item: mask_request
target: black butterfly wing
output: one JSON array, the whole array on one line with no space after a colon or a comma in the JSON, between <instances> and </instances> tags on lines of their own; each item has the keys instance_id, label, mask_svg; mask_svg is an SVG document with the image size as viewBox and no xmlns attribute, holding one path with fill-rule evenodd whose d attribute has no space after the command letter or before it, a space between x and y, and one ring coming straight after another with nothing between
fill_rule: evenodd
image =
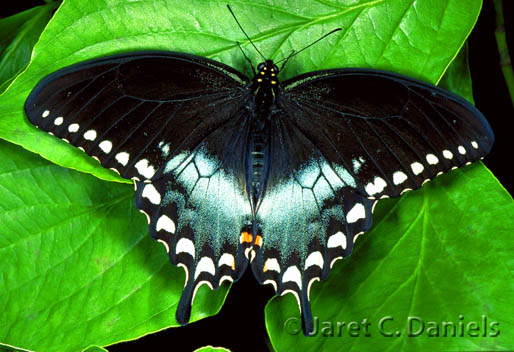
<instances>
[{"instance_id":1,"label":"black butterfly wing","mask_svg":"<svg viewBox=\"0 0 514 352\"><path fill-rule=\"evenodd\" d=\"M494 138L491 129L482 114L464 99L436 87L412 79L386 72L348 69L313 72L284 82L282 94L277 104L276 115L272 117L272 148L270 174L265 195L259 209L258 218L262 234L262 244L252 262L252 269L260 282L273 284L280 295L290 291L297 297L302 314L305 333L313 330L313 325L309 302L309 290L313 281L326 278L335 260L350 255L357 236L370 228L372 223L372 208L378 198L398 196L406 190L419 188L423 183L448 170L479 159L489 152Z\"/></svg>"},{"instance_id":2,"label":"black butterfly wing","mask_svg":"<svg viewBox=\"0 0 514 352\"><path fill-rule=\"evenodd\" d=\"M452 93L429 84L407 77L383 71L356 69L340 69L323 71L297 77L284 83L283 106L294 115L295 124L322 152L328 161L336 167L343 167L355 180L360 193L371 198L394 197L407 190L417 189L425 182L444 172L482 158L490 151L494 138L493 132L483 115L466 100Z\"/></svg>"},{"instance_id":3,"label":"black butterfly wing","mask_svg":"<svg viewBox=\"0 0 514 352\"><path fill-rule=\"evenodd\" d=\"M104 167L114 169L124 177L134 179L136 187L135 204L148 217L150 234L165 245L172 263L186 269L186 285L177 310L177 321L184 324L189 320L190 308L195 293L199 286L205 283L216 289L223 280L237 280L245 269L247 262L240 239L243 224L251 219L250 205L246 197L246 181L244 173L244 155L249 115L244 105L249 92L245 89L247 78L233 69L211 60L181 53L159 52L140 52L108 57L80 63L58 71L43 79L35 88L26 101L25 109L30 121L41 129L57 136L80 148L98 160Z\"/></svg>"}]
</instances>

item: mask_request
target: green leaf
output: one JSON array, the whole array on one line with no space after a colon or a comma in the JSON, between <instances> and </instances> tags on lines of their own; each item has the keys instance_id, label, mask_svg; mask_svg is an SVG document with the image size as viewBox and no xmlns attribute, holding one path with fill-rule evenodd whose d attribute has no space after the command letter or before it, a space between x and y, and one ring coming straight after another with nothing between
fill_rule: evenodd
<instances>
[{"instance_id":1,"label":"green leaf","mask_svg":"<svg viewBox=\"0 0 514 352\"><path fill-rule=\"evenodd\" d=\"M214 352L218 351L219 352L229 352L231 351L227 349L222 347L204 346L206 347L202 347L195 350L194 352Z\"/></svg>"},{"instance_id":2,"label":"green leaf","mask_svg":"<svg viewBox=\"0 0 514 352\"><path fill-rule=\"evenodd\" d=\"M28 351L26 350L15 348L12 346L5 345L0 343L0 352L19 352Z\"/></svg>"},{"instance_id":3,"label":"green leaf","mask_svg":"<svg viewBox=\"0 0 514 352\"><path fill-rule=\"evenodd\" d=\"M89 347L82 351L87 352L109 352L106 349L98 346L93 346Z\"/></svg>"},{"instance_id":4,"label":"green leaf","mask_svg":"<svg viewBox=\"0 0 514 352\"><path fill-rule=\"evenodd\" d=\"M177 326L173 316L183 288L185 278L182 269L171 266L163 247L150 238L145 217L135 209L132 186L102 181L94 177L52 164L16 146L2 141L0 145L0 188L2 201L0 207L0 309L0 343L32 350L55 351L78 351L92 345L103 346L130 339L171 326ZM225 288L214 292L199 289L192 312L192 321L214 314L219 310L227 292Z\"/></svg>"},{"instance_id":5,"label":"green leaf","mask_svg":"<svg viewBox=\"0 0 514 352\"><path fill-rule=\"evenodd\" d=\"M501 329L512 327L504 317L512 313L497 293L503 290L505 298L512 296L512 262L504 258L513 245L505 234L514 232L512 200L483 165L478 164L453 172L394 202L381 201L376 210L374 229L359 241L354 255L347 261L336 264L327 283L312 287L313 313L323 319L357 319L379 317L389 307L399 323L409 312L422 315L423 319L455 319L458 301L463 301L462 313L466 319L479 319L478 310L482 307L490 319L499 319ZM477 18L482 2L478 0L370 0L318 1L297 0L293 1L257 1L231 4L241 23L263 53L273 59L283 58L293 49L299 50L333 28L340 27L344 29L293 58L281 75L282 80L303 72L329 67L368 67L395 71L434 83L453 68L450 64L463 45ZM0 137L38 153L57 164L90 173L102 179L125 182L73 147L41 132L27 122L23 109L24 102L30 91L41 78L57 69L86 59L135 50L156 49L181 51L213 58L250 74L250 69L236 45L237 40L254 62L261 59L237 27L226 8L226 1L95 1L88 2L68 0L59 9L36 45L31 63L0 98ZM149 298L130 301L132 310L147 312L137 321L124 315L113 324L118 328L125 323L133 327L112 331L97 326L90 332L92 322L74 316L65 331L54 321L39 332L41 321L16 320L27 304L40 307L21 291L8 296L21 298L10 309L11 318L4 318L11 325L28 327L30 334L22 335L21 330L1 329L0 341L16 341L17 346L36 346L41 349L71 350L89 345L106 345L159 329L170 323L174 307L152 317ZM143 220L136 228L134 210L128 185L109 184L95 189L102 205L117 212L116 219L106 218L105 211L89 212L87 224L101 223L92 236L84 240L83 248L97 248L100 238L117 248L113 260L126 253L136 271L148 272L149 266L140 257L163 265L157 276L168 285L178 282L177 289L155 284L152 293L158 292L162 301L175 302L184 276L167 265L161 249L149 239L143 239L147 230ZM383 338L306 338L284 334L283 322L289 317L298 317L298 308L290 294L283 298L272 300L266 310L267 327L275 350L339 350L356 346L388 347L383 340L394 346L389 349L412 349L411 345L419 344L428 350L425 337L407 339ZM69 225L78 219L72 209L68 212L61 209L62 225L53 230L51 238L67 238L74 234ZM436 339L436 346L464 341L459 347L492 346L492 338ZM106 192L118 192L125 188L127 203L113 203L102 198ZM129 252L124 246L137 235L148 247L135 254ZM202 286L192 313L208 303ZM12 258L0 271L24 272ZM76 276L94 277L97 269L81 267ZM106 285L101 292L109 298L118 295L117 287ZM468 284L479 289L476 296L466 287L448 287L452 282ZM440 291L428 290L428 277L441 282ZM216 312L224 294L216 293L218 299L204 315ZM65 348L49 343L51 333L56 334ZM455 268L446 266L451 258L459 258L463 262ZM84 301L94 312L97 294ZM32 290L39 292L47 281L33 283ZM499 348L512 337L502 331ZM108 221L117 221L120 228L127 231L121 235ZM65 308L59 306L47 311L59 316ZM497 263L492 249L505 250ZM141 277L128 277L129 283L137 286ZM116 300L111 299L111 310L118 312ZM483 298L485 303L475 309L471 306ZM476 244L484 244L491 252L486 253ZM474 241L461 247L459 243L470 239ZM488 267L504 270L492 274ZM17 237L16 229L4 232ZM36 270L37 260L33 259L31 269ZM42 181L32 180L34 185L40 187ZM47 213L40 211L39 217L48 217ZM489 187L491 194L485 194L484 187ZM101 302L102 307L110 306L108 302ZM428 297L422 301L424 289ZM421 247L425 251L420 260Z\"/></svg>"},{"instance_id":6,"label":"green leaf","mask_svg":"<svg viewBox=\"0 0 514 352\"><path fill-rule=\"evenodd\" d=\"M452 91L460 95L469 101L474 102L472 91L471 75L470 75L468 63L468 45L466 43L459 52L456 58L452 62L439 84L443 88Z\"/></svg>"},{"instance_id":7,"label":"green leaf","mask_svg":"<svg viewBox=\"0 0 514 352\"><path fill-rule=\"evenodd\" d=\"M19 33L19 27L23 26L23 23L30 20L32 17L40 11L40 7L36 7L5 18L0 19L0 55L2 55L6 49L14 39Z\"/></svg>"},{"instance_id":8,"label":"green leaf","mask_svg":"<svg viewBox=\"0 0 514 352\"><path fill-rule=\"evenodd\" d=\"M4 91L17 74L28 64L31 56L32 50L40 35L50 18L54 9L57 7L57 3L50 3L46 5L40 6L0 20L0 93Z\"/></svg>"},{"instance_id":9,"label":"green leaf","mask_svg":"<svg viewBox=\"0 0 514 352\"><path fill-rule=\"evenodd\" d=\"M273 346L278 351L286 351L294 346L296 350L351 351L385 350L404 351L418 351L507 350L514 345L514 308L509 297L514 297L513 271L514 267L514 205L511 197L497 182L482 164L477 163L438 178L418 191L410 192L399 199L380 202L375 212L373 229L358 241L352 257L336 264L327 282L314 286L311 293L312 311L318 316L320 328L315 337L305 337L296 329L301 328L296 303L292 297L273 299L266 308L266 319ZM444 337L443 322L452 322L456 328L456 337L452 337L452 327ZM440 330L437 337L430 337L430 322L436 322ZM416 336L408 337L409 317L413 317L411 331L415 336L421 328L421 321L425 324L423 332ZM385 333L400 331L401 336L384 336L379 329L382 318ZM475 332L466 327L476 322L478 328ZM331 328L336 337L330 337ZM462 337L459 323L463 325Z\"/></svg>"}]
</instances>

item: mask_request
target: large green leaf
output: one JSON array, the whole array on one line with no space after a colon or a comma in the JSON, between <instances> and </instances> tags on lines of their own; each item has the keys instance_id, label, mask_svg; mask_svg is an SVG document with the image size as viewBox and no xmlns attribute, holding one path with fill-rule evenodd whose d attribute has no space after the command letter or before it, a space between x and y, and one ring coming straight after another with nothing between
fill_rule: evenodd
<instances>
[{"instance_id":1,"label":"large green leaf","mask_svg":"<svg viewBox=\"0 0 514 352\"><path fill-rule=\"evenodd\" d=\"M33 47L50 18L53 10L57 7L57 3L50 3L45 5L36 7L18 14L0 20L0 94L14 78L29 62Z\"/></svg>"},{"instance_id":2,"label":"large green leaf","mask_svg":"<svg viewBox=\"0 0 514 352\"><path fill-rule=\"evenodd\" d=\"M298 334L299 320L296 303L292 297L273 299L266 308L266 317L272 343L278 352L294 347L298 350L376 351L449 351L508 350L514 345L514 309L511 299L514 295L514 205L511 197L481 164L474 164L442 176L417 191L408 193L399 200L381 201L375 211L375 224L372 230L358 241L352 258L336 264L327 282L313 286L311 294L312 308L320 323L317 336L307 338ZM444 337L443 322L452 322L457 327L455 338L450 328ZM428 322L436 322L440 330L437 338L429 335L435 331L427 329L433 324ZM347 330L348 323L353 321L361 331L353 330L354 337ZM408 318L412 316L412 331L415 336L408 337ZM383 328L390 336L382 335L378 323L384 318ZM477 330L470 330L466 327L476 321ZM425 324L422 334L417 335L421 328L421 320ZM336 322L346 322L339 330ZM370 324L366 331L364 320ZM460 323L465 331L461 336ZM395 336L397 329L401 335Z\"/></svg>"},{"instance_id":3,"label":"large green leaf","mask_svg":"<svg viewBox=\"0 0 514 352\"><path fill-rule=\"evenodd\" d=\"M466 44L461 49L458 55L452 62L445 74L439 83L441 87L454 92L462 96L471 102L474 102L472 91L471 75L470 75L468 63L468 45Z\"/></svg>"},{"instance_id":4,"label":"large green leaf","mask_svg":"<svg viewBox=\"0 0 514 352\"><path fill-rule=\"evenodd\" d=\"M103 181L91 176L55 165L10 143L0 141L0 190L1 194L0 213L0 343L33 350L48 351L79 351L91 345L103 346L130 339L171 326L177 326L174 320L174 312L182 291L185 278L182 269L171 266L163 248L149 237L145 217L135 209L132 186ZM212 293L207 289L199 289L192 313L192 321L217 313L228 290L222 289Z\"/></svg>"},{"instance_id":5,"label":"large green leaf","mask_svg":"<svg viewBox=\"0 0 514 352\"><path fill-rule=\"evenodd\" d=\"M513 248L505 234L514 230L512 200L482 164L451 173L394 203L381 201L376 212L374 229L360 241L351 259L335 266L328 282L314 287L312 293L314 314L323 319L356 319L362 316L372 318L384 313L376 307L391 296L396 321L400 321L405 311L420 315L430 308L435 315L422 315L423 319L453 319L455 305L444 315L446 301L467 300L461 314L474 320L478 310L466 310L483 296L489 318L501 320L501 326L510 327L497 312L506 307L496 294L503 289L506 295L512 292L512 262L501 259L505 271L495 275L482 267L482 273L468 261L452 271L443 267L449 249L458 258L485 259L483 267L492 264L476 244L504 233L494 245L508 250ZM437 83L459 51L476 20L481 4L479 0L359 0L311 2L306 0L282 1L231 2L240 21L264 54L275 59L283 58L293 49L298 50L333 28L342 27L342 31L300 54L289 62L280 79L286 79L299 73L321 68L354 66L386 69ZM76 149L37 130L27 122L23 109L25 99L38 80L61 67L90 58L134 50L157 49L182 51L214 58L249 74L249 68L235 42L240 41L248 55L256 62L260 59L235 24L227 10L225 1L133 1L111 0L79 1L67 0L48 25L35 48L31 63L0 98L0 137L31 150L60 165L91 173L99 178L125 182ZM130 300L131 308L137 311L139 320L120 314L112 329L111 319L95 324L74 315L71 320L77 330L61 331L62 313L67 307L67 301L48 310L55 319L43 329L37 319L17 320L27 312L25 305L40 306L22 291L0 296L1 301L8 295L10 313L0 325L0 341L16 346L43 349L75 350L90 345L105 345L172 325L173 307L168 309L181 289L183 275L166 265L161 249L144 237L147 228L139 215L133 215L130 186L111 184L102 187L78 186L92 191L104 203L87 214L88 225L97 225L93 236L86 236L80 248L115 247L114 258L132 257L133 269L147 272L148 276L128 277L126 285L144 286L140 280L158 276L161 286L146 290L147 298ZM296 304L289 295L272 301L267 309L267 323L273 345L278 350L341 349L371 342L389 341L393 349L408 349L420 339L352 338L306 338L284 334L283 324L286 318L299 316ZM52 227L51 236L40 243L61 249L77 261L73 247L63 248L62 241L77 233L70 226L79 218L74 207L61 207L57 215L65 226ZM418 280L419 273L427 272L443 283L439 300L420 300L419 293L426 289L426 275ZM469 291L448 288L448 282L462 283L461 277L481 280L475 287L492 286L496 290L492 296L482 289L477 296L466 296ZM101 291L107 298L99 306L117 312L118 286L104 284ZM206 295L201 289L194 309L205 315L215 313L224 295L218 293L210 310L204 299ZM25 282L32 272L13 259L0 268L12 272L11 276ZM89 262L68 277L87 277L102 281L105 274ZM151 313L150 293L163 295L162 313ZM39 175L27 188L56 183L52 175ZM137 236L148 246L134 254L126 247ZM442 231L444 241L436 242L433 233L419 227L420 222ZM82 280L69 280L66 292L84 291ZM470 239L465 229L472 229L475 241L461 248L454 241ZM81 302L95 312L94 300L100 297L100 291ZM491 188L492 198L503 202L491 203L483 194L485 185ZM0 229L0 234L18 238L16 229ZM121 236L108 221L115 221L127 231ZM44 281L31 281L33 290L47 287ZM118 211L116 220L105 216L107 208ZM444 198L452 199L456 205L438 207ZM383 260L387 249L392 249L392 263ZM126 192L124 201L112 201L117 198L121 188ZM435 273L426 269L428 263L444 261L434 267ZM36 271L38 258L32 257L29 268ZM348 299L356 292L369 301ZM23 335L13 327L22 326L31 333ZM53 331L59 338L50 344L48 337ZM404 293L415 286L419 295ZM159 263L150 267L141 257ZM490 339L484 338L478 343L490 346ZM464 76L458 74L449 83L455 83ZM160 270L157 275L148 274L149 269ZM422 260L418 260L421 247L425 248ZM470 266L470 276L463 272L466 265ZM497 222L483 221L489 216L494 217ZM435 245L427 247L421 244L421 240ZM470 206L474 216L465 216ZM0 191L9 195L10 190L4 187ZM104 199L109 191L115 198ZM412 250L400 251L402 244ZM39 217L50 217L40 210ZM360 291L356 285L365 280ZM92 287L99 285L92 279Z\"/></svg>"},{"instance_id":6,"label":"large green leaf","mask_svg":"<svg viewBox=\"0 0 514 352\"><path fill-rule=\"evenodd\" d=\"M229 352L231 351L227 349L222 347L204 346L206 347L202 347L195 350L194 352Z\"/></svg>"}]
</instances>

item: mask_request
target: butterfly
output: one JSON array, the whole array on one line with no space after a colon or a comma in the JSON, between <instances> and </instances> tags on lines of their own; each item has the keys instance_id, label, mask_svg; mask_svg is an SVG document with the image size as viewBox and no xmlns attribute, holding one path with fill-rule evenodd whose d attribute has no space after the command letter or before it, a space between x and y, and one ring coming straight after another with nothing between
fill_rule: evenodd
<instances>
[{"instance_id":1,"label":"butterfly","mask_svg":"<svg viewBox=\"0 0 514 352\"><path fill-rule=\"evenodd\" d=\"M148 218L149 234L164 245L172 264L183 267L186 274L186 283L176 311L176 321L184 325L189 321L191 306L198 288L204 284L215 290L225 281L236 282L249 265L259 283L272 285L279 296L291 292L298 301L305 335L314 330L309 294L313 282L326 279L336 260L350 256L357 237L371 228L373 209L379 199L399 196L450 170L483 158L491 149L495 137L485 117L466 100L452 93L421 81L390 72L368 69L331 69L307 73L282 81L278 77L283 68L267 58L257 65L252 79L222 63L186 53L161 51L139 51L94 59L63 68L42 79L31 92L25 103L25 110L31 124L77 147L123 177L134 180L136 206Z\"/></svg>"}]
</instances>

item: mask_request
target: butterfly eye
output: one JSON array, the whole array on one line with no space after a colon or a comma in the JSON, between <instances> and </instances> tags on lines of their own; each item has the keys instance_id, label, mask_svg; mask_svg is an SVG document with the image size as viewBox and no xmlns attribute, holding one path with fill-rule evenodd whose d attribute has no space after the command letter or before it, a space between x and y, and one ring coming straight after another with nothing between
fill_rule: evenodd
<instances>
[{"instance_id":1,"label":"butterfly eye","mask_svg":"<svg viewBox=\"0 0 514 352\"><path fill-rule=\"evenodd\" d=\"M279 70L277 66L275 65L272 66L272 71L276 73L278 73Z\"/></svg>"},{"instance_id":2,"label":"butterfly eye","mask_svg":"<svg viewBox=\"0 0 514 352\"><path fill-rule=\"evenodd\" d=\"M265 68L265 64L263 63L259 63L257 67L258 72L259 71L261 71Z\"/></svg>"}]
</instances>

